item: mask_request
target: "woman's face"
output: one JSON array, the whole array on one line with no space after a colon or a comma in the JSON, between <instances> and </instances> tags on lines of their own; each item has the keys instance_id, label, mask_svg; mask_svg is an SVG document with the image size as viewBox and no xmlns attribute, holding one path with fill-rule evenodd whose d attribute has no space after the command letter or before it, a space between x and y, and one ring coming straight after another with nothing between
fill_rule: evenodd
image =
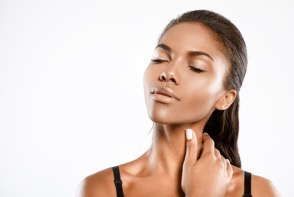
<instances>
[{"instance_id":1,"label":"woman's face","mask_svg":"<svg viewBox=\"0 0 294 197\"><path fill-rule=\"evenodd\" d=\"M152 121L162 124L178 124L195 123L201 121L205 124L211 114L220 104L226 92L222 85L228 69L227 60L220 50L221 46L212 35L210 31L198 23L181 23L174 26L166 32L160 40L154 51L151 61L144 74L144 86L145 98L148 114Z\"/></svg>"}]
</instances>

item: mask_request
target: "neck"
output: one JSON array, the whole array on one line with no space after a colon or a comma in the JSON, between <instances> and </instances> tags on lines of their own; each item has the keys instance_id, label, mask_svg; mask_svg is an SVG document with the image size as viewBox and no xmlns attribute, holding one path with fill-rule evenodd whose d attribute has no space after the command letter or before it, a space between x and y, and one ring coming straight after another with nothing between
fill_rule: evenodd
<instances>
[{"instance_id":1,"label":"neck","mask_svg":"<svg viewBox=\"0 0 294 197\"><path fill-rule=\"evenodd\" d=\"M203 131L204 125L200 126L195 124L175 125L162 125L155 123L153 130L154 134L151 147L147 153L148 157L148 166L151 171L157 173L163 173L167 176L177 178L181 176L183 162L184 160L186 147L185 145L186 141L185 136L185 130L189 128L194 130L196 134L198 143L198 152L201 148Z\"/></svg>"}]
</instances>

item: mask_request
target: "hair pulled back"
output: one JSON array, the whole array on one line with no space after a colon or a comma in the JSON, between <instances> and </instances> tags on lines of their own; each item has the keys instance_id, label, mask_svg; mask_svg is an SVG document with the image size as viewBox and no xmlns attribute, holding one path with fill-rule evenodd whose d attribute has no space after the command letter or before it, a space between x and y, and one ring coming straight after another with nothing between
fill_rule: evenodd
<instances>
[{"instance_id":1,"label":"hair pulled back","mask_svg":"<svg viewBox=\"0 0 294 197\"><path fill-rule=\"evenodd\" d=\"M174 26L181 23L200 23L213 32L217 41L221 43L222 47L222 51L228 60L228 70L227 75L224 80L224 87L227 91L233 89L237 91L237 95L235 100L229 108L223 111L217 110L213 112L204 129L204 132L208 133L212 137L215 142L215 146L225 158L229 159L232 164L238 167L241 167L241 163L237 143L239 131L239 117L238 113L239 109L239 91L246 73L247 65L247 51L245 42L240 32L233 23L221 15L211 11L205 10L196 10L187 12L170 21L162 33L159 40L160 40L167 31Z\"/></svg>"}]
</instances>

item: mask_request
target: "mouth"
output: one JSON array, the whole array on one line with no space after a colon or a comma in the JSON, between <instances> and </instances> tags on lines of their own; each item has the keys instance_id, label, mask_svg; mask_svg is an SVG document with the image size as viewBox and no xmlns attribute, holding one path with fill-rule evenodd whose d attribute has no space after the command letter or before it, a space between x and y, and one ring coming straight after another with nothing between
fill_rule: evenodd
<instances>
[{"instance_id":1,"label":"mouth","mask_svg":"<svg viewBox=\"0 0 294 197\"><path fill-rule=\"evenodd\" d=\"M168 87L165 87L161 88L153 88L151 92L151 93L155 98L155 100L162 101L165 103L168 103L175 99L175 100L180 101L180 100L179 96L170 88Z\"/></svg>"}]
</instances>

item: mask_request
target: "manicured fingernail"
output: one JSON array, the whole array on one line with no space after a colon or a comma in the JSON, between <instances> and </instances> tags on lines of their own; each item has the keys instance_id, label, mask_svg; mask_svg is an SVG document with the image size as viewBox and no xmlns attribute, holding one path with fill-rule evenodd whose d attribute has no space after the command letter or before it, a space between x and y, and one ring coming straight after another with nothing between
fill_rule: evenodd
<instances>
[{"instance_id":1,"label":"manicured fingernail","mask_svg":"<svg viewBox=\"0 0 294 197\"><path fill-rule=\"evenodd\" d=\"M192 138L192 132L194 132L190 129L186 129L186 138L187 140L191 140Z\"/></svg>"}]
</instances>

